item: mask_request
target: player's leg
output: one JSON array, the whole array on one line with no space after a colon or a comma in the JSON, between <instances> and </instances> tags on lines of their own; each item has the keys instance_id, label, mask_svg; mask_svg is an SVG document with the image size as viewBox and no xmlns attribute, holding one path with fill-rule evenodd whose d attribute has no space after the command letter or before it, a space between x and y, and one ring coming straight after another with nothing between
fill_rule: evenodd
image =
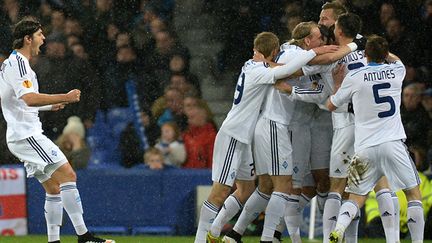
<instances>
[{"instance_id":1,"label":"player's leg","mask_svg":"<svg viewBox=\"0 0 432 243\"><path fill-rule=\"evenodd\" d=\"M354 152L354 126L353 125L342 128L334 129L330 159L330 167L329 171L330 181L330 188L327 200L324 206L323 219L323 239L324 243L328 242L327 234L328 235L334 230L341 205L342 200L342 196L346 186L348 173L348 167L353 156Z\"/></svg>"},{"instance_id":2,"label":"player's leg","mask_svg":"<svg viewBox=\"0 0 432 243\"><path fill-rule=\"evenodd\" d=\"M325 203L328 197L328 193L330 188L329 173L329 169L327 168L323 168L325 169L311 169L311 172L316 183L316 188L317 204L319 209L322 214L324 210Z\"/></svg>"},{"instance_id":3,"label":"player's leg","mask_svg":"<svg viewBox=\"0 0 432 243\"><path fill-rule=\"evenodd\" d=\"M319 210L323 214L324 207L328 194L330 188L329 171L333 133L332 116L330 112L319 109L317 109L315 113L316 113L311 125L311 139L310 162L311 171L315 181L316 185L317 202Z\"/></svg>"},{"instance_id":4,"label":"player's leg","mask_svg":"<svg viewBox=\"0 0 432 243\"><path fill-rule=\"evenodd\" d=\"M237 170L235 184L236 184L236 188L235 192L230 195L225 201L220 211L212 224L210 231L211 235L215 237L219 237L222 229L225 224L235 216L238 212L242 210L243 206L254 191L256 187L255 185L254 166L251 145L245 145L245 148L242 152L239 165Z\"/></svg>"},{"instance_id":5,"label":"player's leg","mask_svg":"<svg viewBox=\"0 0 432 243\"><path fill-rule=\"evenodd\" d=\"M425 222L424 218L423 207L421 199L421 194L418 186L414 187L414 188L404 191L408 201L408 211L407 209L408 226L411 236L412 242L418 243L423 242L424 236L424 230Z\"/></svg>"},{"instance_id":6,"label":"player's leg","mask_svg":"<svg viewBox=\"0 0 432 243\"><path fill-rule=\"evenodd\" d=\"M235 192L228 196L228 197L224 202L222 207L214 221L211 226L210 231L211 235L215 237L219 237L221 233L223 226L230 220L239 212L242 210L244 204L253 192L255 189L255 181L251 180L236 180L236 188Z\"/></svg>"},{"instance_id":7,"label":"player's leg","mask_svg":"<svg viewBox=\"0 0 432 243\"><path fill-rule=\"evenodd\" d=\"M47 223L47 228L48 242L55 243L60 242L60 228L62 224L63 207L61 199L60 192L59 184L51 179L47 177L44 178L40 177L40 180L44 189L46 193L45 198L45 202L44 207L46 223Z\"/></svg>"},{"instance_id":8,"label":"player's leg","mask_svg":"<svg viewBox=\"0 0 432 243\"><path fill-rule=\"evenodd\" d=\"M243 235L247 227L252 221L256 219L259 214L265 211L272 192L273 186L269 174L258 175L258 186L246 202L240 215L232 230L224 237L225 242L229 243L240 242ZM256 167L257 174L259 173L258 167Z\"/></svg>"},{"instance_id":9,"label":"player's leg","mask_svg":"<svg viewBox=\"0 0 432 243\"><path fill-rule=\"evenodd\" d=\"M395 242L395 231L394 227L395 223L394 224L395 219L394 214L395 216L395 210L392 198L390 188L389 190L389 185L385 177L382 177L377 183L374 189L376 193L376 199L377 199L382 223L387 241L390 242Z\"/></svg>"},{"instance_id":10,"label":"player's leg","mask_svg":"<svg viewBox=\"0 0 432 243\"><path fill-rule=\"evenodd\" d=\"M395 242L398 243L400 242L400 206L398 197L396 193L397 192L392 192L392 200L394 207L395 212L394 217L394 222L395 238Z\"/></svg>"},{"instance_id":11,"label":"player's leg","mask_svg":"<svg viewBox=\"0 0 432 243\"><path fill-rule=\"evenodd\" d=\"M394 142L389 142L382 145L384 151L392 151L387 153L387 157L383 166L385 169L387 179L394 189L403 189L407 199L408 203L407 215L408 221L408 226L411 236L412 242L422 242L424 237L424 226L425 226L421 194L419 189L420 181L416 167L410 156L406 147L401 141L392 141Z\"/></svg>"},{"instance_id":12,"label":"player's leg","mask_svg":"<svg viewBox=\"0 0 432 243\"><path fill-rule=\"evenodd\" d=\"M202 206L195 240L196 243L206 242L206 239L211 226L224 202L226 200L230 193L236 177L236 172L242 158L242 151L247 149L246 144L241 143L230 136L222 132L219 132L216 137L213 156L212 175L213 185L209 196Z\"/></svg>"},{"instance_id":13,"label":"player's leg","mask_svg":"<svg viewBox=\"0 0 432 243\"><path fill-rule=\"evenodd\" d=\"M329 238L330 242L335 243L341 240L347 228L351 223L354 218L359 217L359 210L364 204L368 192L373 189L376 183L383 175L379 163L381 163L381 158L377 155L379 150L377 147L371 147L358 152L356 156L353 159L350 165L350 171L356 170L359 178L359 181L348 180L348 187L347 191L350 193L349 200L345 201L341 206L339 212L335 228L330 234Z\"/></svg>"},{"instance_id":14,"label":"player's leg","mask_svg":"<svg viewBox=\"0 0 432 243\"><path fill-rule=\"evenodd\" d=\"M74 171L69 163L66 163L61 166L53 171L51 177L53 180L59 184L61 201L74 227L75 231L78 236L78 243L95 242L104 242L108 243L115 242L112 240L107 240L93 236L88 230L85 223L83 216L83 211L82 204L79 192L76 185L76 175ZM47 169L48 173L50 173L50 169Z\"/></svg>"},{"instance_id":15,"label":"player's leg","mask_svg":"<svg viewBox=\"0 0 432 243\"><path fill-rule=\"evenodd\" d=\"M273 185L273 193L272 193L265 212L264 226L261 238L262 241L273 241L275 232L284 215L281 214L290 202L295 201L298 203L298 199L292 198L289 194L292 187L292 153L290 133L287 126L267 119L260 119L256 127L254 140L255 156L257 163L266 163Z\"/></svg>"}]
</instances>

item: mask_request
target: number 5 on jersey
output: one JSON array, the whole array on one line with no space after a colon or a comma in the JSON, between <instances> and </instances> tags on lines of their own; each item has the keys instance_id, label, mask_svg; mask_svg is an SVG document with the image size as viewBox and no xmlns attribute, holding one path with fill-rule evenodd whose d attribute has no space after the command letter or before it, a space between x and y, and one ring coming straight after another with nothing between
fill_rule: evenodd
<instances>
[{"instance_id":1,"label":"number 5 on jersey","mask_svg":"<svg viewBox=\"0 0 432 243\"><path fill-rule=\"evenodd\" d=\"M391 85L390 83L382 83L380 84L376 84L372 86L374 98L376 104L389 103L390 107L390 110L381 112L378 113L378 117L381 118L383 118L391 116L395 113L395 103L392 97L390 96L384 96L380 97L379 94L379 90L382 89L388 89L392 86Z\"/></svg>"}]
</instances>

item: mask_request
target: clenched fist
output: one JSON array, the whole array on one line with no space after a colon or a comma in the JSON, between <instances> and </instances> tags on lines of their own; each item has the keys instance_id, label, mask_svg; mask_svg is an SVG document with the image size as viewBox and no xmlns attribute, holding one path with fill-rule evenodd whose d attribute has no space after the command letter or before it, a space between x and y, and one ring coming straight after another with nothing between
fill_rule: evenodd
<instances>
[{"instance_id":1,"label":"clenched fist","mask_svg":"<svg viewBox=\"0 0 432 243\"><path fill-rule=\"evenodd\" d=\"M81 91L77 89L74 89L70 91L66 94L68 104L69 103L75 103L80 101L80 99Z\"/></svg>"}]
</instances>

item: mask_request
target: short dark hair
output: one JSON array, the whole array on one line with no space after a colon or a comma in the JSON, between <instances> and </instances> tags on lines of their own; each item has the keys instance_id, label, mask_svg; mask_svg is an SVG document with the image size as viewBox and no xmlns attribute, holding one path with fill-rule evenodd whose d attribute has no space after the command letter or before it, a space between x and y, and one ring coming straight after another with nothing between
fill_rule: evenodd
<instances>
[{"instance_id":1,"label":"short dark hair","mask_svg":"<svg viewBox=\"0 0 432 243\"><path fill-rule=\"evenodd\" d=\"M350 38L354 38L360 32L362 27L362 23L361 19L358 15L351 13L347 13L339 16L337 20L337 24L338 26L342 31L346 37Z\"/></svg>"},{"instance_id":2,"label":"short dark hair","mask_svg":"<svg viewBox=\"0 0 432 243\"><path fill-rule=\"evenodd\" d=\"M31 36L40 29L43 27L41 25L37 20L29 18L25 18L20 21L15 25L13 33L13 39L14 37L13 45L13 49L18 49L23 47L24 43L23 38L28 35Z\"/></svg>"},{"instance_id":3,"label":"short dark hair","mask_svg":"<svg viewBox=\"0 0 432 243\"><path fill-rule=\"evenodd\" d=\"M384 62L386 57L388 56L389 51L389 47L388 43L386 39L380 36L376 35L372 35L367 38L366 48L365 49L365 53L369 61L380 63Z\"/></svg>"},{"instance_id":4,"label":"short dark hair","mask_svg":"<svg viewBox=\"0 0 432 243\"><path fill-rule=\"evenodd\" d=\"M335 20L336 19L341 15L347 13L348 13L348 11L346 7L342 4L336 1L332 1L334 2L327 2L322 6L322 10L331 9L333 10L333 14Z\"/></svg>"}]
</instances>

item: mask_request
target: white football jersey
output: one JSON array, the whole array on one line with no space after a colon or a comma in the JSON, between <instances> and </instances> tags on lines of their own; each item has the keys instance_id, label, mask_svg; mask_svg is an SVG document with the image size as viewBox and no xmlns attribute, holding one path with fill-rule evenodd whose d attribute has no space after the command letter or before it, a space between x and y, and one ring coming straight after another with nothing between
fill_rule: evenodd
<instances>
[{"instance_id":1,"label":"white football jersey","mask_svg":"<svg viewBox=\"0 0 432 243\"><path fill-rule=\"evenodd\" d=\"M220 129L222 131L243 143L250 144L252 140L253 135L258 116L265 96L267 93L268 89L273 88L270 84L274 84L276 80L284 78L292 74L316 56L317 55L312 50L299 57L291 60L284 65L273 68L262 62L256 62L252 60L247 61L244 65L241 73L239 77L234 95L233 105L222 125Z\"/></svg>"},{"instance_id":2,"label":"white football jersey","mask_svg":"<svg viewBox=\"0 0 432 243\"><path fill-rule=\"evenodd\" d=\"M325 79L324 85L332 87L330 89L326 88L324 90L331 93L326 94L329 96L333 94L334 90L334 83L332 75L332 70L339 64L343 64L345 67L345 73L363 67L367 65L367 60L363 50L358 50L348 54L343 58L336 62L332 64L326 65L319 65L305 66L302 68L304 75L321 74L324 81ZM345 127L354 124L354 113L344 112L332 112L333 122L333 128L336 129Z\"/></svg>"},{"instance_id":3,"label":"white football jersey","mask_svg":"<svg viewBox=\"0 0 432 243\"><path fill-rule=\"evenodd\" d=\"M360 151L365 148L391 141L405 139L406 137L400 115L401 94L402 82L406 73L404 65L400 61L390 64L383 64L369 63L368 66L349 72L345 78L340 88L335 95L331 96L331 101L336 107L352 100L355 111L355 151Z\"/></svg>"},{"instance_id":4,"label":"white football jersey","mask_svg":"<svg viewBox=\"0 0 432 243\"><path fill-rule=\"evenodd\" d=\"M10 55L9 58L4 61L0 69L0 91L2 111L5 119L7 122L7 141L16 141L30 137L42 133L42 126L38 114L38 107L29 107L21 98L24 94L31 93L38 93L38 82L35 72L32 70L26 57L14 50Z\"/></svg>"},{"instance_id":5,"label":"white football jersey","mask_svg":"<svg viewBox=\"0 0 432 243\"><path fill-rule=\"evenodd\" d=\"M289 125L296 106L296 101L292 100L289 95L274 88L270 88L266 96L261 115L268 119L284 125ZM294 45L285 44L281 46L281 50L275 62L279 63L284 64L303 55L306 55L307 51L300 48ZM291 79L286 81L292 85L298 85L302 81L298 79Z\"/></svg>"}]
</instances>

